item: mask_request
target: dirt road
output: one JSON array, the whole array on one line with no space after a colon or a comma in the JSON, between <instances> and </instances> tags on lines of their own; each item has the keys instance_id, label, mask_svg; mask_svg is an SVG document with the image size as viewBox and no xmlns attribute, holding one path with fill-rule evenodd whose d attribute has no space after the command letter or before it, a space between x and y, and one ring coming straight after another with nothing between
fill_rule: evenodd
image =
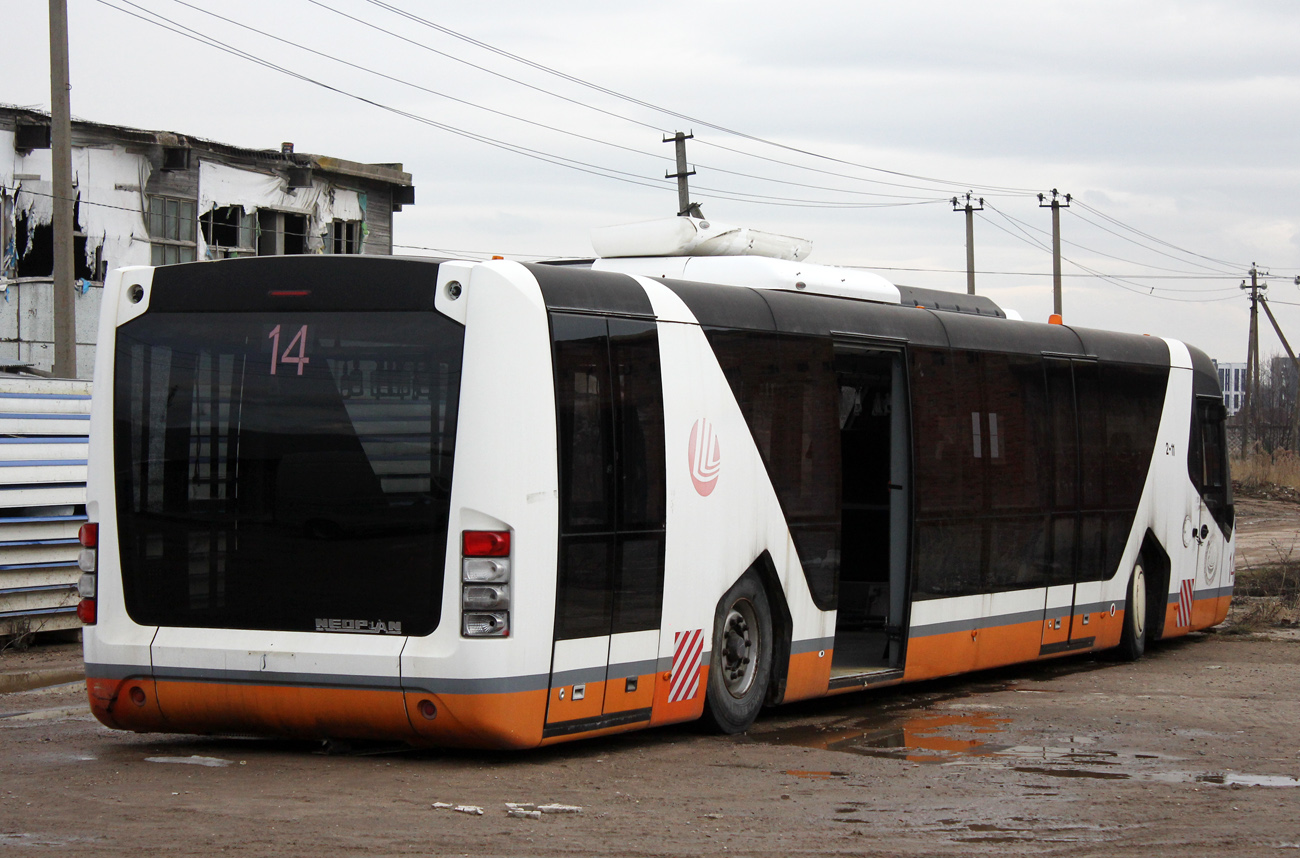
<instances>
[{"instance_id":1,"label":"dirt road","mask_svg":"<svg viewBox=\"0 0 1300 858\"><path fill-rule=\"evenodd\" d=\"M21 854L96 855L338 855L862 855L1278 855L1300 846L1300 644L1205 635L1159 647L1139 664L1112 664L1084 657L788 708L766 715L747 736L721 739L681 728L652 731L521 754L411 752L323 756L313 744L121 734L106 730L85 715L81 688L70 686L0 696L0 846ZM507 817L505 802L576 805L583 811L532 819ZM482 816L433 807L435 802L483 807Z\"/></svg>"}]
</instances>

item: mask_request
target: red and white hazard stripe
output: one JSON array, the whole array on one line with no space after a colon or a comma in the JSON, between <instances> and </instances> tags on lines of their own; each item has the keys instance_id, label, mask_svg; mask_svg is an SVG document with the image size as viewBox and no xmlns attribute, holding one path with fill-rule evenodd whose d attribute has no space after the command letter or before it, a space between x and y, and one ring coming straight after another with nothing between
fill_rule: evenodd
<instances>
[{"instance_id":1,"label":"red and white hazard stripe","mask_svg":"<svg viewBox=\"0 0 1300 858\"><path fill-rule=\"evenodd\" d=\"M1194 579L1188 579L1180 582L1179 597L1179 603L1177 615L1177 626L1182 627L1189 627L1191 623L1194 594Z\"/></svg>"},{"instance_id":2,"label":"red and white hazard stripe","mask_svg":"<svg viewBox=\"0 0 1300 858\"><path fill-rule=\"evenodd\" d=\"M671 672L669 704L693 698L698 691L699 679L699 670L703 648L703 629L697 629L683 632L676 632L674 636L674 656Z\"/></svg>"}]
</instances>

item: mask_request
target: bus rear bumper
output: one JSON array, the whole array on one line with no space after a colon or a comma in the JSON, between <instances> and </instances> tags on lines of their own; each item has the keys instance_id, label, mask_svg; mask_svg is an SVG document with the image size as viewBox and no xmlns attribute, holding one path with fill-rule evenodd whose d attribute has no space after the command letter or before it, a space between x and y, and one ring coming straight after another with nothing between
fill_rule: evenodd
<instances>
[{"instance_id":1,"label":"bus rear bumper","mask_svg":"<svg viewBox=\"0 0 1300 858\"><path fill-rule=\"evenodd\" d=\"M138 675L119 678L87 675L89 705L96 718L110 728L129 731L204 734L236 734L305 739L344 739L405 742L415 746L520 749L541 745L546 705L546 689L493 693L450 694L398 688L328 687L286 684L225 682L178 677L161 679Z\"/></svg>"}]
</instances>

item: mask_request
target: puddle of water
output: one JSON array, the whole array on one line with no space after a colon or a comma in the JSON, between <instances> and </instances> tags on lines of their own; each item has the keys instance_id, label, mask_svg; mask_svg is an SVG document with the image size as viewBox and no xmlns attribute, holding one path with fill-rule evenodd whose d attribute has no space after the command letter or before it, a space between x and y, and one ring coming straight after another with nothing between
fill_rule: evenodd
<instances>
[{"instance_id":1,"label":"puddle of water","mask_svg":"<svg viewBox=\"0 0 1300 858\"><path fill-rule=\"evenodd\" d=\"M196 765L210 767L224 767L233 765L235 761L221 758L194 755L186 757L161 756L144 758L146 762L175 764Z\"/></svg>"},{"instance_id":2,"label":"puddle of water","mask_svg":"<svg viewBox=\"0 0 1300 858\"><path fill-rule=\"evenodd\" d=\"M79 718L89 720L92 716L88 707L84 706L55 708L0 715L0 720L9 721L20 721L57 720Z\"/></svg>"},{"instance_id":3,"label":"puddle of water","mask_svg":"<svg viewBox=\"0 0 1300 858\"><path fill-rule=\"evenodd\" d=\"M828 771L787 770L785 774L801 778L820 780L843 779L850 777L850 774L846 772Z\"/></svg>"},{"instance_id":4,"label":"puddle of water","mask_svg":"<svg viewBox=\"0 0 1300 858\"><path fill-rule=\"evenodd\" d=\"M80 666L74 667L37 669L0 673L0 693L10 693L34 690L56 685L73 683L79 680L84 681L84 668Z\"/></svg>"},{"instance_id":5,"label":"puddle of water","mask_svg":"<svg viewBox=\"0 0 1300 858\"><path fill-rule=\"evenodd\" d=\"M1112 771L1103 771L1092 769L1079 769L1046 767L1012 766L1014 771L1025 773L1040 774L1056 777L1110 780L1125 780L1131 778L1130 774Z\"/></svg>"},{"instance_id":6,"label":"puddle of water","mask_svg":"<svg viewBox=\"0 0 1300 858\"><path fill-rule=\"evenodd\" d=\"M828 729L816 726L795 727L759 740L780 744L791 744L804 747L902 759L914 762L946 762L958 756L992 753L993 749L988 747L986 738L1001 732L1011 719L976 713L925 713L900 720L893 717L859 719L849 726Z\"/></svg>"},{"instance_id":7,"label":"puddle of water","mask_svg":"<svg viewBox=\"0 0 1300 858\"><path fill-rule=\"evenodd\" d=\"M1211 774L1201 775L1196 778L1197 782L1208 784L1271 787L1295 787L1300 786L1300 778L1277 775L1257 775L1229 772L1221 774Z\"/></svg>"}]
</instances>

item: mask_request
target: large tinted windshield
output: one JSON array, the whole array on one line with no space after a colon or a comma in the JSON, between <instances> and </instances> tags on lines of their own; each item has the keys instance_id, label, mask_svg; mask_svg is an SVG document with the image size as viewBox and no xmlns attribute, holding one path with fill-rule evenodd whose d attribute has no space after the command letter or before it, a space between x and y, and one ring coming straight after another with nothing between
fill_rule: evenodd
<instances>
[{"instance_id":1,"label":"large tinted windshield","mask_svg":"<svg viewBox=\"0 0 1300 858\"><path fill-rule=\"evenodd\" d=\"M118 522L127 610L138 623L153 625L426 634L436 626L440 609L463 336L462 327L433 312L329 312L149 313L117 329L115 435Z\"/></svg>"}]
</instances>

